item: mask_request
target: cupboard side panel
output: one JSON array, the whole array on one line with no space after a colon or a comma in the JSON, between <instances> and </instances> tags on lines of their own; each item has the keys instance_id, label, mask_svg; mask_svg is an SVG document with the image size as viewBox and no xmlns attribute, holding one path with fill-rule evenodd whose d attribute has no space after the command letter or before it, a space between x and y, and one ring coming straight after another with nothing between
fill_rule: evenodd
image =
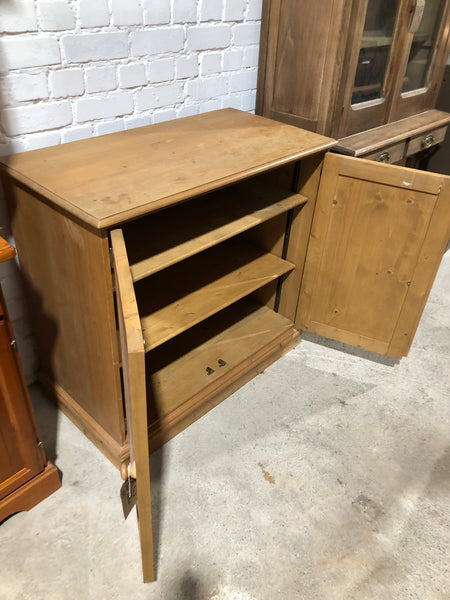
<instances>
[{"instance_id":1,"label":"cupboard side panel","mask_svg":"<svg viewBox=\"0 0 450 600\"><path fill-rule=\"evenodd\" d=\"M38 348L38 356L44 380L54 387L63 404L66 396L71 411L79 417L77 425L93 430L98 426L98 432L92 432L90 437L111 438L118 444L124 443L124 422L121 390L108 239L106 233L88 228L55 210L11 180L6 180L5 189L9 204L13 233L15 238L29 305L30 314ZM84 414L92 423L83 423Z\"/></svg>"}]
</instances>

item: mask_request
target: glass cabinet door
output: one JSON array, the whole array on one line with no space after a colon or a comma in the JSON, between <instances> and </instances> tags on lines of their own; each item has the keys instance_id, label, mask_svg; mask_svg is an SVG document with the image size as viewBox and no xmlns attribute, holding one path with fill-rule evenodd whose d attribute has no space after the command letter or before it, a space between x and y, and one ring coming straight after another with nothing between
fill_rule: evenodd
<instances>
[{"instance_id":1,"label":"glass cabinet door","mask_svg":"<svg viewBox=\"0 0 450 600\"><path fill-rule=\"evenodd\" d=\"M393 41L400 0L368 0L367 8L364 25L351 101L352 105L382 98L384 83Z\"/></svg>"},{"instance_id":2,"label":"glass cabinet door","mask_svg":"<svg viewBox=\"0 0 450 600\"><path fill-rule=\"evenodd\" d=\"M416 0L415 10L420 12L422 16L418 15L416 23L413 27L415 29L409 56L405 75L402 85L402 93L408 92L426 87L427 83L427 77L439 31L442 20L445 7L445 0L423 0L421 2Z\"/></svg>"}]
</instances>

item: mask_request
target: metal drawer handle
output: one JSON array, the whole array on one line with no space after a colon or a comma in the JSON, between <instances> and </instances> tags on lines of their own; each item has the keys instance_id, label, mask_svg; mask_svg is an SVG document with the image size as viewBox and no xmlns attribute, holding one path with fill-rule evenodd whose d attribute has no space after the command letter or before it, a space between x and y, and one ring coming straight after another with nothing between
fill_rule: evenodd
<instances>
[{"instance_id":1,"label":"metal drawer handle","mask_svg":"<svg viewBox=\"0 0 450 600\"><path fill-rule=\"evenodd\" d=\"M426 149L433 145L435 141L433 134L428 134L422 141L422 148Z\"/></svg>"},{"instance_id":2,"label":"metal drawer handle","mask_svg":"<svg viewBox=\"0 0 450 600\"><path fill-rule=\"evenodd\" d=\"M382 152L377 156L376 161L379 162L385 163L389 162L390 158L390 153L386 151Z\"/></svg>"}]
</instances>

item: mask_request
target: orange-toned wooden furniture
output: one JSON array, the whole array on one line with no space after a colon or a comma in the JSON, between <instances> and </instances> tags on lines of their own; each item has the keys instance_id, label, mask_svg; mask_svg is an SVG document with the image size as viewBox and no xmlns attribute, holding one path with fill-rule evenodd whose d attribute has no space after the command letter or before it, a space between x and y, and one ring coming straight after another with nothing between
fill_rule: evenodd
<instances>
[{"instance_id":1,"label":"orange-toned wooden furniture","mask_svg":"<svg viewBox=\"0 0 450 600\"><path fill-rule=\"evenodd\" d=\"M167 441L299 342L301 328L392 356L406 356L448 238L449 222L449 179L443 176L331 153L335 141L315 133L232 109L228 109L3 158L3 179L23 273L30 297L41 365L40 379L56 398L60 407L124 473L131 457L137 484L144 580L153 579L148 452Z\"/></svg>"},{"instance_id":2,"label":"orange-toned wooden furniture","mask_svg":"<svg viewBox=\"0 0 450 600\"><path fill-rule=\"evenodd\" d=\"M13 334L2 292L0 287L0 521L14 513L30 509L61 486L58 470L47 461L37 431L33 413L21 367ZM15 256L15 249L1 237L0 240L0 263Z\"/></svg>"}]
</instances>

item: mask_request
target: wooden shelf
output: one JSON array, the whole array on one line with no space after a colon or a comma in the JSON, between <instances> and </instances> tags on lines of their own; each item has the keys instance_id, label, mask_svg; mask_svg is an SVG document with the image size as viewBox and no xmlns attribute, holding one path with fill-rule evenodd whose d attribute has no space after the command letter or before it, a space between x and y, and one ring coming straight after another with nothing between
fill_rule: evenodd
<instances>
[{"instance_id":1,"label":"wooden shelf","mask_svg":"<svg viewBox=\"0 0 450 600\"><path fill-rule=\"evenodd\" d=\"M307 199L301 195L257 179L252 179L160 212L143 219L129 223L123 229L133 281L138 281L195 254L213 246L302 204L306 203ZM144 238L146 243L141 243Z\"/></svg>"},{"instance_id":2,"label":"wooden shelf","mask_svg":"<svg viewBox=\"0 0 450 600\"><path fill-rule=\"evenodd\" d=\"M222 389L226 389L246 374L253 370L252 376L260 363L277 349L284 347L283 353L298 343L299 335L290 320L266 307L252 303L245 299L199 325L147 355L147 392L149 396L149 426L150 440L162 425L169 439L171 429L188 417L194 421L207 403L204 413L211 407L208 403Z\"/></svg>"},{"instance_id":3,"label":"wooden shelf","mask_svg":"<svg viewBox=\"0 0 450 600\"><path fill-rule=\"evenodd\" d=\"M138 282L135 286L146 352L174 337L205 319L293 269L295 265L251 245L238 238L227 241L206 251L179 263L151 277Z\"/></svg>"}]
</instances>

